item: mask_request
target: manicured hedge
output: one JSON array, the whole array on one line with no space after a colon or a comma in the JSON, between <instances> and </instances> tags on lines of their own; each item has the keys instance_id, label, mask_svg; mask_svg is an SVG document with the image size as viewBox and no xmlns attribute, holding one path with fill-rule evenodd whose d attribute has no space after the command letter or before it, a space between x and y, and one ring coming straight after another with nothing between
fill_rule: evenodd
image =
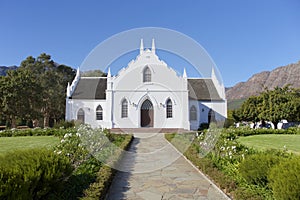
<instances>
[{"instance_id":1,"label":"manicured hedge","mask_svg":"<svg viewBox=\"0 0 300 200\"><path fill-rule=\"evenodd\" d=\"M241 128L232 128L224 129L221 131L225 134L231 134L237 136L247 136L265 134L300 134L300 128L292 127L291 128L285 129L259 129Z\"/></svg>"},{"instance_id":2,"label":"manicured hedge","mask_svg":"<svg viewBox=\"0 0 300 200\"><path fill-rule=\"evenodd\" d=\"M72 172L72 168L68 159L60 156L52 151L45 149L31 149L27 150L17 151L0 156L0 199L42 199L50 192L60 187L64 181Z\"/></svg>"},{"instance_id":3,"label":"manicured hedge","mask_svg":"<svg viewBox=\"0 0 300 200\"><path fill-rule=\"evenodd\" d=\"M8 137L27 136L48 136L52 135L57 136L63 136L67 133L76 133L76 129L72 128L65 129L61 129L45 128L46 129L39 128L35 128L33 129L26 129L22 130L18 129L9 129L1 131L0 132L0 137Z\"/></svg>"}]
</instances>

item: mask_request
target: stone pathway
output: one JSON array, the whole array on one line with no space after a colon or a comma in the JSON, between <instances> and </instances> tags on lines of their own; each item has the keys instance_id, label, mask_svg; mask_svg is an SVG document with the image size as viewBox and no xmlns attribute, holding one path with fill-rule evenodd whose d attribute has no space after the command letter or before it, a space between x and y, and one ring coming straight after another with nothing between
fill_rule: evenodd
<instances>
[{"instance_id":1,"label":"stone pathway","mask_svg":"<svg viewBox=\"0 0 300 200\"><path fill-rule=\"evenodd\" d=\"M160 200L199 199L211 199L215 200L230 199L210 181L184 158L168 141L164 139L164 134L144 133L136 133L128 153L125 153L120 166L124 167L116 174L107 196L106 200L119 200L123 199L138 200Z\"/></svg>"}]
</instances>

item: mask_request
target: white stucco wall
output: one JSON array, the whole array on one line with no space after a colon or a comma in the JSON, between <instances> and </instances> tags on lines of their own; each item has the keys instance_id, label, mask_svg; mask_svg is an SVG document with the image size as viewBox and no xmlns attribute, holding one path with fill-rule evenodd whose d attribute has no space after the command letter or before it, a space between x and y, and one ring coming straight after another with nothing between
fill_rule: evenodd
<instances>
[{"instance_id":1,"label":"white stucco wall","mask_svg":"<svg viewBox=\"0 0 300 200\"><path fill-rule=\"evenodd\" d=\"M202 102L194 100L189 100L188 96L186 72L183 76L177 75L175 71L157 57L155 51L145 50L141 49L140 53L135 60L132 61L115 76L108 76L107 81L106 100L66 99L66 120L76 120L78 111L81 107L85 113L85 123L89 124L93 127L114 128L141 128L141 105L147 99L152 102L154 110L154 128L180 128L197 130L200 124L208 122L208 113L210 109L216 111L216 120L223 120L227 115L226 100L215 102ZM213 81L221 97L224 98L224 87L217 80L213 70L212 73ZM124 98L128 101L128 117L124 118L121 117L121 103ZM78 72L71 86L68 86L67 97L71 96L79 80L79 74ZM171 119L166 117L166 102L169 98L172 102L172 106L173 110ZM143 74L145 67L149 67L151 74L151 82L143 82ZM189 120L190 115L189 110L193 104L197 110L197 120ZM103 111L103 120L96 120L96 107L101 104Z\"/></svg>"}]
</instances>

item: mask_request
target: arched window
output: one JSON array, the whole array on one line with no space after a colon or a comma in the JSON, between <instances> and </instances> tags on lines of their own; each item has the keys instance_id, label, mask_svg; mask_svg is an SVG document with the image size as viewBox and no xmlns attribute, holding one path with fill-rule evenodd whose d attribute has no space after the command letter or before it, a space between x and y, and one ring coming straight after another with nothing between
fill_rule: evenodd
<instances>
[{"instance_id":1,"label":"arched window","mask_svg":"<svg viewBox=\"0 0 300 200\"><path fill-rule=\"evenodd\" d=\"M122 102L121 111L121 117L123 118L127 118L128 116L128 103L126 99L125 98Z\"/></svg>"},{"instance_id":2,"label":"arched window","mask_svg":"<svg viewBox=\"0 0 300 200\"><path fill-rule=\"evenodd\" d=\"M166 105L167 105L166 110L166 117L168 118L172 118L172 101L169 99L168 98Z\"/></svg>"},{"instance_id":3,"label":"arched window","mask_svg":"<svg viewBox=\"0 0 300 200\"><path fill-rule=\"evenodd\" d=\"M96 109L96 120L103 120L103 110L101 106L102 105L98 105L98 107Z\"/></svg>"},{"instance_id":4,"label":"arched window","mask_svg":"<svg viewBox=\"0 0 300 200\"><path fill-rule=\"evenodd\" d=\"M210 109L208 115L208 123L215 122L216 122L215 114L214 110Z\"/></svg>"},{"instance_id":5,"label":"arched window","mask_svg":"<svg viewBox=\"0 0 300 200\"><path fill-rule=\"evenodd\" d=\"M84 124L85 122L85 114L83 109L81 108L80 108L77 113L77 119L80 123Z\"/></svg>"},{"instance_id":6,"label":"arched window","mask_svg":"<svg viewBox=\"0 0 300 200\"><path fill-rule=\"evenodd\" d=\"M197 120L197 111L195 106L193 106L195 105L191 106L190 111L190 120L195 120L193 121Z\"/></svg>"},{"instance_id":7,"label":"arched window","mask_svg":"<svg viewBox=\"0 0 300 200\"><path fill-rule=\"evenodd\" d=\"M143 72L143 82L151 82L151 72L149 67L146 67Z\"/></svg>"}]
</instances>

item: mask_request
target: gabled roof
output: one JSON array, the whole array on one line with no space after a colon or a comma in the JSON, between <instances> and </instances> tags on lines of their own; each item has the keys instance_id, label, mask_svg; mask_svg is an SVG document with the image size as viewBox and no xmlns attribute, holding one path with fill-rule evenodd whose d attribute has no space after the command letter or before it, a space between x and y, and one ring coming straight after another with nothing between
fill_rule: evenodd
<instances>
[{"instance_id":1,"label":"gabled roof","mask_svg":"<svg viewBox=\"0 0 300 200\"><path fill-rule=\"evenodd\" d=\"M75 90L70 98L75 99L106 99L106 92L105 92L107 88L107 78L99 77L88 78L82 77L79 81L75 89Z\"/></svg>"},{"instance_id":2,"label":"gabled roof","mask_svg":"<svg viewBox=\"0 0 300 200\"><path fill-rule=\"evenodd\" d=\"M188 83L189 97L191 99L202 101L221 101L223 100L219 95L215 86L212 80L213 79L188 79Z\"/></svg>"},{"instance_id":3,"label":"gabled roof","mask_svg":"<svg viewBox=\"0 0 300 200\"><path fill-rule=\"evenodd\" d=\"M70 98L73 99L106 99L107 79L108 78L98 77L82 77L76 86L75 90L71 96ZM213 79L188 79L188 83L189 97L191 99L202 101L223 101L223 100L219 95L212 80Z\"/></svg>"}]
</instances>

